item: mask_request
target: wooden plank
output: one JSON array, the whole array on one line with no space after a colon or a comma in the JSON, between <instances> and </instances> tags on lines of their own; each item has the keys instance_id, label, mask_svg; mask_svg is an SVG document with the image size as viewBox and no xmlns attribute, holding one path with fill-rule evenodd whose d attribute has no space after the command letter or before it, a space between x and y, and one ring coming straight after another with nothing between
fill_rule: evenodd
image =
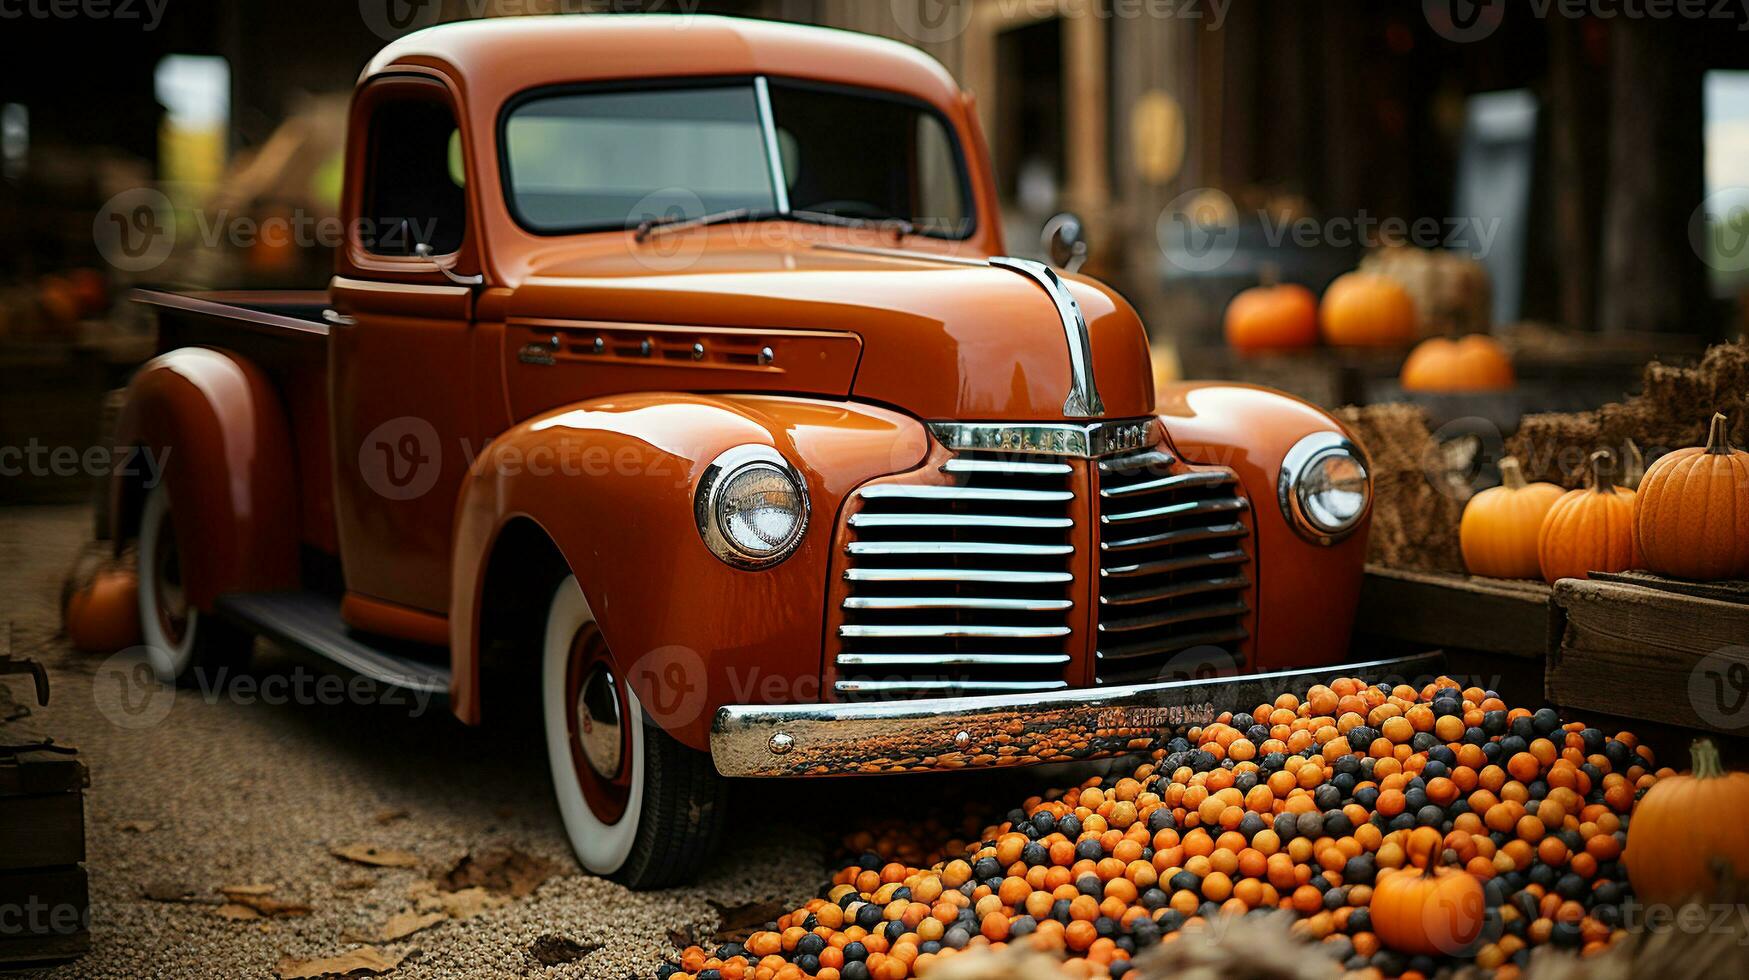
<instances>
[{"instance_id":1,"label":"wooden plank","mask_svg":"<svg viewBox=\"0 0 1749 980\"><path fill-rule=\"evenodd\" d=\"M0 907L10 911L9 919L0 930L0 969L69 959L81 955L89 949L89 899L87 875L83 868L68 867L18 872L0 873Z\"/></svg>"},{"instance_id":2,"label":"wooden plank","mask_svg":"<svg viewBox=\"0 0 1749 980\"><path fill-rule=\"evenodd\" d=\"M1369 565L1363 582L1357 630L1455 651L1474 650L1540 660L1548 653L1551 633L1549 587L1541 582L1489 579L1434 572L1423 572Z\"/></svg>"},{"instance_id":3,"label":"wooden plank","mask_svg":"<svg viewBox=\"0 0 1749 980\"><path fill-rule=\"evenodd\" d=\"M1544 678L1548 696L1555 704L1727 734L1749 734L1749 634L1749 605L1691 596L1662 589L1614 581L1562 580L1554 587L1553 602L1565 615L1558 646L1551 653Z\"/></svg>"},{"instance_id":4,"label":"wooden plank","mask_svg":"<svg viewBox=\"0 0 1749 980\"><path fill-rule=\"evenodd\" d=\"M0 797L0 840L7 841L7 846L0 849L0 870L6 870L76 864L84 860L85 852L82 794L77 791L34 796Z\"/></svg>"},{"instance_id":5,"label":"wooden plank","mask_svg":"<svg viewBox=\"0 0 1749 980\"><path fill-rule=\"evenodd\" d=\"M1644 571L1627 571L1618 573L1590 572L1590 579L1635 585L1720 601L1749 604L1749 581L1693 581L1667 578Z\"/></svg>"}]
</instances>

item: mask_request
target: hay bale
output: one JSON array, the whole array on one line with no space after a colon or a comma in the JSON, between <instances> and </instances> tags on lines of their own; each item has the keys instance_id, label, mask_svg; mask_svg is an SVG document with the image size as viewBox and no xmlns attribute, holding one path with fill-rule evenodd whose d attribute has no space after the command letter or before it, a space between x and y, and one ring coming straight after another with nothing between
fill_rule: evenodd
<instances>
[{"instance_id":1,"label":"hay bale","mask_svg":"<svg viewBox=\"0 0 1749 980\"><path fill-rule=\"evenodd\" d=\"M1393 403L1339 408L1336 414L1368 454L1374 480L1374 502L1367 560L1392 567L1461 572L1464 568L1458 547L1457 530L1463 500L1443 479L1439 486L1429 479L1429 473L1444 475L1424 411L1415 405Z\"/></svg>"},{"instance_id":2,"label":"hay bale","mask_svg":"<svg viewBox=\"0 0 1749 980\"><path fill-rule=\"evenodd\" d=\"M1644 370L1641 393L1620 402L1607 404L1592 412L1531 414L1524 417L1516 433L1507 440L1506 452L1521 459L1527 479L1555 482L1571 488L1583 484L1584 460L1597 448L1620 452L1628 439L1635 441L1648 463L1675 449L1704 444L1708 420L1715 411L1723 412L1732 419L1733 438L1741 444L1749 428L1749 345L1739 342L1711 347L1696 367L1681 367L1652 362Z\"/></svg>"}]
</instances>

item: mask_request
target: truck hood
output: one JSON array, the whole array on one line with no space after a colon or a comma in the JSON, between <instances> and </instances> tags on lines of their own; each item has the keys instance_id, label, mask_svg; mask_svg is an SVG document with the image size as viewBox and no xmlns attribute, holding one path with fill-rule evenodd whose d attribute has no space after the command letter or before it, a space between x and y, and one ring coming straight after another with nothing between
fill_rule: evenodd
<instances>
[{"instance_id":1,"label":"truck hood","mask_svg":"<svg viewBox=\"0 0 1749 980\"><path fill-rule=\"evenodd\" d=\"M1072 382L1070 338L1050 292L1026 274L1006 268L811 246L713 248L700 236L653 238L649 244L560 255L538 264L507 300L509 321L576 322L845 332L861 338L861 351L851 393L859 399L896 406L924 419L1063 420ZM1092 279L1062 276L1089 326L1092 374L1107 418L1139 417L1153 412L1153 389L1146 336L1133 309L1113 291ZM646 250L651 243L666 243L665 251Z\"/></svg>"}]
</instances>

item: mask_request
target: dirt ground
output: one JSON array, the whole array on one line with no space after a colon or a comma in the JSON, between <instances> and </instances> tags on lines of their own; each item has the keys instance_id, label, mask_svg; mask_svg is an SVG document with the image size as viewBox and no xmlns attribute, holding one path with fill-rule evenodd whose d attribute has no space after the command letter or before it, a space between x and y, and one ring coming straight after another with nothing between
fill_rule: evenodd
<instances>
[{"instance_id":1,"label":"dirt ground","mask_svg":"<svg viewBox=\"0 0 1749 980\"><path fill-rule=\"evenodd\" d=\"M249 679L216 696L129 684L103 657L76 653L59 634L58 595L62 577L90 530L87 509L70 507L0 508L0 630L10 624L12 653L44 661L51 673L52 703L36 709L23 678L8 682L13 701L35 709L23 723L78 747L90 773L86 818L93 944L88 956L44 973L50 977L274 977L283 958L330 957L360 948L344 937L377 936L398 912L446 911L427 883L468 855L509 847L551 863L556 872L523 898L489 892L479 904L496 905L465 919L447 917L400 941L376 943L389 958L407 953L392 978L483 977L647 978L675 947L673 932L708 937L719 919L706 897L727 905L812 896L829 875L829 821L807 806L819 789L797 783L739 791L724 849L690 887L640 895L580 871L569 852L552 798L539 730L527 725L469 730L439 706L326 698L320 679L339 669L258 643ZM230 919L218 889L271 884L271 898L310 907L307 915ZM331 854L353 844L414 854L414 867L374 867ZM812 812L817 822L800 827L773 821L773 815ZM836 802L862 794L862 789L826 791ZM300 684L310 703L287 703Z\"/></svg>"}]
</instances>

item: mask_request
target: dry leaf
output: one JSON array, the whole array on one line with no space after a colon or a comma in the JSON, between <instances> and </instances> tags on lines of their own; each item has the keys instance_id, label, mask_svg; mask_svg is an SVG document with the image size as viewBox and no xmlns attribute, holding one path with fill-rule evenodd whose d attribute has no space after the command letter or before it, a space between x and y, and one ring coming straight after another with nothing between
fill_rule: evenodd
<instances>
[{"instance_id":1,"label":"dry leaf","mask_svg":"<svg viewBox=\"0 0 1749 980\"><path fill-rule=\"evenodd\" d=\"M275 886L269 885L223 886L220 890L232 905L247 907L263 916L276 917L302 916L310 914L312 908L305 903L275 898L271 894Z\"/></svg>"},{"instance_id":2,"label":"dry leaf","mask_svg":"<svg viewBox=\"0 0 1749 980\"><path fill-rule=\"evenodd\" d=\"M407 810L396 808L389 808L378 811L374 816L374 821L380 825L387 825L399 820L406 819L410 816Z\"/></svg>"},{"instance_id":3,"label":"dry leaf","mask_svg":"<svg viewBox=\"0 0 1749 980\"><path fill-rule=\"evenodd\" d=\"M715 935L715 943L743 942L752 934L774 924L776 919L790 911L789 904L781 900L775 900L731 906L725 906L707 898L707 903L718 913L719 925Z\"/></svg>"},{"instance_id":4,"label":"dry leaf","mask_svg":"<svg viewBox=\"0 0 1749 980\"><path fill-rule=\"evenodd\" d=\"M342 937L344 941L357 942L393 942L406 937L447 920L448 916L442 911L423 914L409 911L393 915L375 931L375 936L361 937L355 934L349 934Z\"/></svg>"},{"instance_id":5,"label":"dry leaf","mask_svg":"<svg viewBox=\"0 0 1749 980\"><path fill-rule=\"evenodd\" d=\"M530 946L530 954L538 962L545 966L553 966L573 962L603 948L601 943L580 943L565 937L553 935L542 935Z\"/></svg>"},{"instance_id":6,"label":"dry leaf","mask_svg":"<svg viewBox=\"0 0 1749 980\"><path fill-rule=\"evenodd\" d=\"M118 828L124 832L137 833L147 833L153 830L158 826L156 822L145 820L128 820L120 823Z\"/></svg>"},{"instance_id":7,"label":"dry leaf","mask_svg":"<svg viewBox=\"0 0 1749 980\"><path fill-rule=\"evenodd\" d=\"M367 877L356 877L344 880L336 884L337 889L345 891L356 891L370 889L376 884L375 880Z\"/></svg>"},{"instance_id":8,"label":"dry leaf","mask_svg":"<svg viewBox=\"0 0 1749 980\"><path fill-rule=\"evenodd\" d=\"M446 874L436 879L438 887L445 891L458 891L475 886L521 898L531 893L557 870L553 864L545 860L511 848L499 848L465 856Z\"/></svg>"},{"instance_id":9,"label":"dry leaf","mask_svg":"<svg viewBox=\"0 0 1749 980\"><path fill-rule=\"evenodd\" d=\"M256 920L262 917L261 913L254 908L247 905L235 903L227 903L217 908L214 914L221 918L234 921Z\"/></svg>"},{"instance_id":10,"label":"dry leaf","mask_svg":"<svg viewBox=\"0 0 1749 980\"><path fill-rule=\"evenodd\" d=\"M496 895L479 886L454 892L437 895L445 912L450 918L461 919L471 918L488 910L508 904L509 899L501 895Z\"/></svg>"},{"instance_id":11,"label":"dry leaf","mask_svg":"<svg viewBox=\"0 0 1749 980\"><path fill-rule=\"evenodd\" d=\"M277 966L277 975L283 980L317 980L321 977L344 976L355 973L378 974L386 973L396 968L406 955L386 952L370 946L365 946L347 953L333 957L310 959L283 957Z\"/></svg>"},{"instance_id":12,"label":"dry leaf","mask_svg":"<svg viewBox=\"0 0 1749 980\"><path fill-rule=\"evenodd\" d=\"M143 897L153 901L166 902L184 902L197 901L194 888L182 882L167 879L149 882L143 889Z\"/></svg>"},{"instance_id":13,"label":"dry leaf","mask_svg":"<svg viewBox=\"0 0 1749 980\"><path fill-rule=\"evenodd\" d=\"M416 867L419 862L417 856L409 852L377 847L373 845L357 844L332 849L331 853L338 857L358 863L373 866L407 868Z\"/></svg>"}]
</instances>

